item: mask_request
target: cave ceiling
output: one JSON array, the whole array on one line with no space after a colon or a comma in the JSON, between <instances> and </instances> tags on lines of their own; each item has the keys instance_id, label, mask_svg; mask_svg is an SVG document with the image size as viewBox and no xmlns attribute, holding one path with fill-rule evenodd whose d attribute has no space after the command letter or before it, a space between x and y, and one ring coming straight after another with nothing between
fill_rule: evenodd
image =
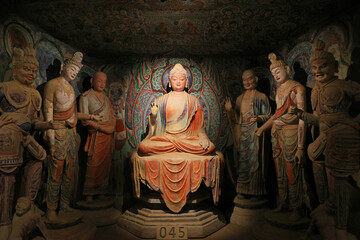
<instances>
[{"instance_id":1,"label":"cave ceiling","mask_svg":"<svg viewBox=\"0 0 360 240\"><path fill-rule=\"evenodd\" d=\"M19 16L39 27L52 36L94 57L137 55L172 55L177 56L200 55L254 55L265 54L285 44L289 41L307 32L315 26L327 21L333 16L358 4L357 0L264 0L140 0L136 1L88 0L71 1L67 0L49 1L39 0L35 1L15 0L9 0L6 5Z\"/></svg>"}]
</instances>

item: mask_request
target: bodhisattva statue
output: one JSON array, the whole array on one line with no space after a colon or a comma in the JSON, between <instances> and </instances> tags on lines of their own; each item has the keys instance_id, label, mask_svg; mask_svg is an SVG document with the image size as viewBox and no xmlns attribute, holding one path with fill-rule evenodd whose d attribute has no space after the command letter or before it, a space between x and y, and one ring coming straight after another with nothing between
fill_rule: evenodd
<instances>
[{"instance_id":1,"label":"bodhisattva statue","mask_svg":"<svg viewBox=\"0 0 360 240\"><path fill-rule=\"evenodd\" d=\"M270 69L275 80L280 85L277 90L276 95L276 104L277 108L275 114L262 126L255 132L259 136L267 129L271 128L272 144L272 148L276 171L279 195L278 206L275 211L289 210L293 212L289 217L289 221L296 221L300 219L302 215L301 208L304 202L305 195L304 188L304 172L305 153L304 148L305 132L305 126L304 121L300 119L296 116L288 113L289 107L294 106L303 110L305 109L305 90L303 86L297 82L289 79L289 68L284 61L276 59L276 55L272 53L268 55L271 62Z\"/></svg>"},{"instance_id":2,"label":"bodhisattva statue","mask_svg":"<svg viewBox=\"0 0 360 240\"><path fill-rule=\"evenodd\" d=\"M264 161L266 156L264 156L264 134L261 138L255 135L255 129L268 120L271 114L271 109L268 98L262 93L256 90L258 78L252 70L245 70L242 75L243 85L246 91L237 98L236 101L235 109L232 108L231 101L228 97L225 105L228 115L234 140L234 144L238 153L238 168L237 191L238 197L244 196L246 197L260 197L266 194L266 190L264 180Z\"/></svg>"},{"instance_id":3,"label":"bodhisattva statue","mask_svg":"<svg viewBox=\"0 0 360 240\"><path fill-rule=\"evenodd\" d=\"M46 200L47 204L47 218L51 221L57 221L57 212L59 201L60 203L59 212L68 212L79 213L78 210L73 209L69 206L74 187L74 181L73 176L78 173L73 172L78 163L77 154L79 143L78 136L76 130L77 120L101 120L100 116L78 113L76 105L76 97L72 86L70 82L75 79L82 66L82 52L76 52L72 58L65 60L61 67L60 77L53 79L46 83L44 91L44 103L43 110L46 121L59 121L65 125L66 129L52 130L46 131L46 139L50 148L51 159L48 164L48 174Z\"/></svg>"},{"instance_id":4,"label":"bodhisattva statue","mask_svg":"<svg viewBox=\"0 0 360 240\"><path fill-rule=\"evenodd\" d=\"M53 128L64 128L63 124L55 122L42 122L40 112L42 100L40 94L32 85L35 79L39 64L35 57L35 49L28 47L24 49L14 48L13 54L11 62L14 81L0 83L0 226L8 226L11 222L12 212L14 199L15 177L18 168L23 165L23 157L24 147L36 160L44 160L46 156L46 152L35 140L29 133L31 129L43 130ZM26 195L30 195L32 201L36 198L26 190ZM41 164L35 166L42 168ZM3 234L7 230L1 230ZM38 186L28 186L32 188ZM30 179L35 176L29 176Z\"/></svg>"},{"instance_id":5,"label":"bodhisattva statue","mask_svg":"<svg viewBox=\"0 0 360 240\"><path fill-rule=\"evenodd\" d=\"M327 177L327 183L315 183L318 184L327 184L328 194L325 202L312 212L313 219L318 219L321 214L326 217L333 217L334 226L327 226L326 231L320 231L324 239L349 239L349 235L347 229L349 217L350 201L350 189L352 188L349 181L349 177L359 175L360 165L359 159L360 155L360 114L353 118L349 115L349 109L352 103L360 104L360 86L357 82L340 80L335 74L338 70L338 64L334 57L331 53L324 50L325 44L320 40L315 40L313 47L313 54L310 59L312 69L312 73L316 81L311 96L312 106L314 113L310 114L301 109L294 107L291 108L290 113L294 113L300 118L313 125L319 126L320 133L314 142L309 145L308 150L309 158L317 165L317 159L323 154L326 160L322 164ZM325 186L317 186L317 188L322 188ZM315 224L319 228L319 224Z\"/></svg>"},{"instance_id":6,"label":"bodhisattva statue","mask_svg":"<svg viewBox=\"0 0 360 240\"><path fill-rule=\"evenodd\" d=\"M195 96L189 94L184 90L187 86L188 80L187 72L181 64L176 64L170 72L170 76L169 85L172 90L168 93L158 98L151 105L151 112L149 118L149 131L147 137L139 144L137 154L132 155L132 160L134 168L135 185L137 196L140 197L139 179L153 190L160 191L167 206L172 212L179 212L186 202L186 199L189 192L195 192L199 187L202 181L208 186L213 188L213 199L216 204L220 193L219 187L221 164L224 158L220 152L214 153L215 147L208 137L205 130L204 114L199 101Z\"/></svg>"},{"instance_id":7,"label":"bodhisattva statue","mask_svg":"<svg viewBox=\"0 0 360 240\"><path fill-rule=\"evenodd\" d=\"M97 122L90 120L82 120L82 124L88 127L89 133L85 147L85 150L88 154L87 166L83 193L86 197L86 202L92 202L94 195L99 195L99 199L106 199L106 195L110 194L109 184L110 170L114 145L114 134L116 122L110 100L103 91L106 86L107 77L105 73L101 72L96 72L91 80L92 89L89 90L81 95L79 104L80 112L87 114L93 114L102 116L102 122Z\"/></svg>"}]
</instances>

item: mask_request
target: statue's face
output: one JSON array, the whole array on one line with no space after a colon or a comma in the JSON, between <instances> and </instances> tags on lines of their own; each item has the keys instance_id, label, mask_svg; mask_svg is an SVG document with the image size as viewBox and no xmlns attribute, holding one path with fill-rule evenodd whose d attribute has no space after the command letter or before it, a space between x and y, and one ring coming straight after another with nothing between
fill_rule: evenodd
<instances>
[{"instance_id":1,"label":"statue's face","mask_svg":"<svg viewBox=\"0 0 360 240\"><path fill-rule=\"evenodd\" d=\"M243 85L246 91L247 90L252 90L256 88L257 82L257 76L251 71L245 71L242 76L243 81Z\"/></svg>"},{"instance_id":2,"label":"statue's face","mask_svg":"<svg viewBox=\"0 0 360 240\"><path fill-rule=\"evenodd\" d=\"M333 78L336 71L337 71L335 63L330 63L329 60L325 59L317 59L311 63L312 69L312 73L316 81L317 81L321 83L325 83L327 82Z\"/></svg>"},{"instance_id":3,"label":"statue's face","mask_svg":"<svg viewBox=\"0 0 360 240\"><path fill-rule=\"evenodd\" d=\"M69 82L74 80L78 73L79 73L80 69L79 67L73 64L69 63L64 66L64 70L62 70L66 72L64 74L65 80L66 78Z\"/></svg>"},{"instance_id":4,"label":"statue's face","mask_svg":"<svg viewBox=\"0 0 360 240\"><path fill-rule=\"evenodd\" d=\"M105 74L96 74L92 80L92 86L95 91L101 92L105 89L106 85L107 77Z\"/></svg>"},{"instance_id":5,"label":"statue's face","mask_svg":"<svg viewBox=\"0 0 360 240\"><path fill-rule=\"evenodd\" d=\"M16 208L15 206L16 214L19 216L21 216L28 212L31 206L31 203L29 199L23 198L19 198L17 201Z\"/></svg>"},{"instance_id":6,"label":"statue's face","mask_svg":"<svg viewBox=\"0 0 360 240\"><path fill-rule=\"evenodd\" d=\"M14 66L13 71L14 75L14 79L19 82L27 85L31 85L34 81L36 77L36 75L38 68L37 66L31 63L25 63L19 66Z\"/></svg>"},{"instance_id":7,"label":"statue's face","mask_svg":"<svg viewBox=\"0 0 360 240\"><path fill-rule=\"evenodd\" d=\"M271 72L274 77L274 78L277 83L282 84L288 80L289 78L288 73L286 68L282 67L277 67L273 69L272 68Z\"/></svg>"},{"instance_id":8,"label":"statue's face","mask_svg":"<svg viewBox=\"0 0 360 240\"><path fill-rule=\"evenodd\" d=\"M185 87L187 84L187 77L183 74L173 74L170 79L170 85L173 91L178 92L184 91Z\"/></svg>"}]
</instances>

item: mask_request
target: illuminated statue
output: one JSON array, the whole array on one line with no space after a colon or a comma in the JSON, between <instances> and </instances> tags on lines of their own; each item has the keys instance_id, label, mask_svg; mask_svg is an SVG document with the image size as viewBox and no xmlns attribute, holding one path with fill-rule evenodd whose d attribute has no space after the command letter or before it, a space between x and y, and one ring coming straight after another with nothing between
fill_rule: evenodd
<instances>
[{"instance_id":1,"label":"illuminated statue","mask_svg":"<svg viewBox=\"0 0 360 240\"><path fill-rule=\"evenodd\" d=\"M196 191L203 179L207 186L213 187L213 194L214 202L217 203L220 192L219 186L221 165L223 158L221 153L214 153L215 147L206 134L205 128L204 115L199 100L194 96L189 94L184 90L187 86L188 80L187 72L181 64L176 64L170 72L169 86L171 87L172 91L158 98L151 105L151 113L149 117L149 131L147 137L139 144L137 154L133 155L132 160L134 168L134 172L136 192L138 197L140 196L139 180L146 184L153 190L160 191L165 202L168 208L174 212L179 212L185 204L188 193Z\"/></svg>"},{"instance_id":2,"label":"illuminated statue","mask_svg":"<svg viewBox=\"0 0 360 240\"><path fill-rule=\"evenodd\" d=\"M270 69L276 82L281 85L277 88L276 97L276 104L277 108L275 114L262 126L256 130L256 134L260 136L264 130L271 128L272 144L272 148L276 171L279 194L279 204L275 211L288 210L293 211L289 218L290 221L297 221L302 217L301 208L304 202L305 195L304 188L304 171L305 151L304 147L305 133L305 126L304 121L293 115L288 113L289 106L296 106L297 108L305 110L305 90L303 86L295 81L289 79L289 68L284 61L276 59L276 55L272 53L268 55L271 62Z\"/></svg>"},{"instance_id":3,"label":"illuminated statue","mask_svg":"<svg viewBox=\"0 0 360 240\"><path fill-rule=\"evenodd\" d=\"M238 97L236 101L235 110L232 108L230 98L227 99L225 107L228 113L235 146L238 153L238 170L237 188L238 198L242 195L259 197L266 194L263 174L264 170L264 147L263 143L264 139L264 135L258 138L255 134L255 129L270 118L271 110L268 98L262 93L256 90L258 78L252 70L245 70L242 75L243 84L246 91Z\"/></svg>"},{"instance_id":4,"label":"illuminated statue","mask_svg":"<svg viewBox=\"0 0 360 240\"><path fill-rule=\"evenodd\" d=\"M88 202L93 200L93 196L97 194L101 198L110 193L109 184L110 170L114 145L114 134L116 122L110 100L103 91L105 89L107 77L105 73L97 72L91 80L92 89L89 90L81 95L79 104L80 112L88 114L94 114L102 116L102 122L97 122L90 120L83 120L82 124L88 127L89 133L85 147L85 151L88 153L88 157L86 174L83 194L87 196L86 199Z\"/></svg>"},{"instance_id":5,"label":"illuminated statue","mask_svg":"<svg viewBox=\"0 0 360 240\"><path fill-rule=\"evenodd\" d=\"M312 69L312 73L316 82L311 94L312 107L314 112L313 114L308 113L301 109L292 107L290 112L295 114L302 119L311 124L319 126L320 133L314 142L309 145L308 150L309 157L318 168L322 168L326 181L320 182L316 182L318 188L325 188L327 189L324 203L314 210L312 214L314 219L318 219L321 214L329 218L334 218L332 227L327 225L327 231L320 231L325 239L330 239L325 236L331 236L331 239L350 239L347 232L350 204L350 194L352 187L349 181L351 175L360 187L359 175L360 165L359 159L360 155L360 124L360 114L354 119L349 114L349 109L352 103L360 103L360 86L357 82L340 80L334 75L338 70L338 64L334 57L331 53L324 50L325 44L320 40L316 40L313 45L313 54L310 59ZM325 161L319 161L322 154L325 156ZM359 188L354 191L360 193ZM319 224L315 225L320 228Z\"/></svg>"}]
</instances>

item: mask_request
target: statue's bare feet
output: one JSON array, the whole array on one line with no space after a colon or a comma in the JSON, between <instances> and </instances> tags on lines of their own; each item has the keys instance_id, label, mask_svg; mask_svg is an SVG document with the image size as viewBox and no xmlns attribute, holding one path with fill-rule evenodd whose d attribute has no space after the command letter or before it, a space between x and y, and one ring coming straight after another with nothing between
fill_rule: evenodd
<instances>
[{"instance_id":1,"label":"statue's bare feet","mask_svg":"<svg viewBox=\"0 0 360 240\"><path fill-rule=\"evenodd\" d=\"M55 221L57 217L56 211L54 210L48 210L46 213L46 218L47 216L48 220L53 221Z\"/></svg>"},{"instance_id":2,"label":"statue's bare feet","mask_svg":"<svg viewBox=\"0 0 360 240\"><path fill-rule=\"evenodd\" d=\"M91 202L93 201L93 196L89 195L87 196L86 197L86 202L90 203Z\"/></svg>"},{"instance_id":3,"label":"statue's bare feet","mask_svg":"<svg viewBox=\"0 0 360 240\"><path fill-rule=\"evenodd\" d=\"M79 211L80 210L72 208L67 204L62 204L60 208L60 211L63 212L67 212L67 213Z\"/></svg>"},{"instance_id":4,"label":"statue's bare feet","mask_svg":"<svg viewBox=\"0 0 360 240\"><path fill-rule=\"evenodd\" d=\"M301 219L302 218L302 214L300 209L298 208L297 208L293 210L289 217L289 221L294 222L295 222Z\"/></svg>"}]
</instances>

